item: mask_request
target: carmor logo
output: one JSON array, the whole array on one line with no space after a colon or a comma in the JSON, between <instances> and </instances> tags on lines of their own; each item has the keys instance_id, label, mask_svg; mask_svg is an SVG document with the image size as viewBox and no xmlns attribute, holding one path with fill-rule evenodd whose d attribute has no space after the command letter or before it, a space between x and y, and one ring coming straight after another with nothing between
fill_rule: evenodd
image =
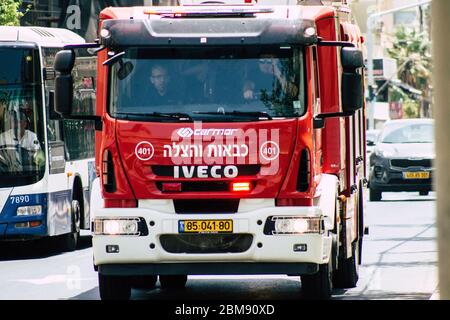
<instances>
[{"instance_id":1,"label":"carmor logo","mask_svg":"<svg viewBox=\"0 0 450 320\"><path fill-rule=\"evenodd\" d=\"M177 134L181 137L191 137L193 135L194 131L190 128L180 128L177 132Z\"/></svg>"},{"instance_id":2,"label":"carmor logo","mask_svg":"<svg viewBox=\"0 0 450 320\"><path fill-rule=\"evenodd\" d=\"M237 134L238 133L238 129L221 129L217 128L203 129L201 128L197 129L185 128L181 128L176 131L179 136L185 138L187 138L193 136L232 136Z\"/></svg>"}]
</instances>

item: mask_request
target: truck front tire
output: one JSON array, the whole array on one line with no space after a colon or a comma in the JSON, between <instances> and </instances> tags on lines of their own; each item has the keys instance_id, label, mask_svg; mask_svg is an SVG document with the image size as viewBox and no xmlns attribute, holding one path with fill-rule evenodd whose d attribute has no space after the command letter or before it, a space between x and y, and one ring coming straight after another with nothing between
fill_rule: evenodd
<instances>
[{"instance_id":1,"label":"truck front tire","mask_svg":"<svg viewBox=\"0 0 450 320\"><path fill-rule=\"evenodd\" d=\"M333 271L332 273L332 268L331 257L330 262L326 264L319 265L319 270L316 274L310 275L305 275L301 276L301 281L303 297L306 299L323 300L327 300L331 298L333 288L332 279Z\"/></svg>"},{"instance_id":2,"label":"truck front tire","mask_svg":"<svg viewBox=\"0 0 450 320\"><path fill-rule=\"evenodd\" d=\"M131 296L131 288L130 279L126 277L115 276L105 275L98 273L99 280L99 284L100 298L103 300L129 300Z\"/></svg>"},{"instance_id":3,"label":"truck front tire","mask_svg":"<svg viewBox=\"0 0 450 320\"><path fill-rule=\"evenodd\" d=\"M359 258L359 254L358 241L352 244L352 256L346 259L340 258L338 262L338 269L334 271L333 280L333 284L335 288L351 288L356 287L357 283L359 279L359 264L358 262Z\"/></svg>"},{"instance_id":4,"label":"truck front tire","mask_svg":"<svg viewBox=\"0 0 450 320\"><path fill-rule=\"evenodd\" d=\"M144 275L142 276L136 276L132 277L131 281L131 285L133 288L142 289L147 289L147 290L155 288L158 276L154 275Z\"/></svg>"}]
</instances>

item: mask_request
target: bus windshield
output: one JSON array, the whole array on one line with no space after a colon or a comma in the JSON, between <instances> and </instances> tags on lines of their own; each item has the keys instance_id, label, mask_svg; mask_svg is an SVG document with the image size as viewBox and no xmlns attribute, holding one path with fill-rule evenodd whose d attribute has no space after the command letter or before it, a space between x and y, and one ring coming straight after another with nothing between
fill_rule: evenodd
<instances>
[{"instance_id":1,"label":"bus windshield","mask_svg":"<svg viewBox=\"0 0 450 320\"><path fill-rule=\"evenodd\" d=\"M216 122L266 120L274 118L297 117L305 113L303 53L300 48L229 47L213 48L146 49L128 47L112 66L111 73L110 112L112 116L125 119L138 119L156 121L177 121L182 118L192 121L212 121Z\"/></svg>"},{"instance_id":2,"label":"bus windshield","mask_svg":"<svg viewBox=\"0 0 450 320\"><path fill-rule=\"evenodd\" d=\"M23 185L34 183L42 179L45 171L45 160L42 105L42 85L41 81L39 53L38 49L0 47L0 60L2 64L0 71L0 187L7 187Z\"/></svg>"}]
</instances>

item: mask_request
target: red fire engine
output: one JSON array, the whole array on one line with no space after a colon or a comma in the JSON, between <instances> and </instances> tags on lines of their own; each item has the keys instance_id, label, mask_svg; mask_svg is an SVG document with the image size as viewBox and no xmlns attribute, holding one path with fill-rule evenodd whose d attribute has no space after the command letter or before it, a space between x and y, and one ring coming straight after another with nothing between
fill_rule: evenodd
<instances>
[{"instance_id":1,"label":"red fire engine","mask_svg":"<svg viewBox=\"0 0 450 320\"><path fill-rule=\"evenodd\" d=\"M364 228L363 218L365 178L365 125L362 39L358 27L352 23L347 5L326 6L317 1L304 1L303 5L265 5L263 0L256 4L214 4L154 7L106 8L100 14L98 43L68 46L56 56L55 69L60 73L56 79L55 110L66 118L89 119L96 121L97 202L93 198L92 221L94 263L99 275L101 299L129 299L132 286L154 287L158 277L162 288L170 289L184 287L188 275L280 274L301 277L303 296L315 298L330 298L333 288L349 288L357 285ZM74 115L71 110L72 82L71 72L75 59L74 48L96 47L98 62L96 115Z\"/></svg>"}]
</instances>

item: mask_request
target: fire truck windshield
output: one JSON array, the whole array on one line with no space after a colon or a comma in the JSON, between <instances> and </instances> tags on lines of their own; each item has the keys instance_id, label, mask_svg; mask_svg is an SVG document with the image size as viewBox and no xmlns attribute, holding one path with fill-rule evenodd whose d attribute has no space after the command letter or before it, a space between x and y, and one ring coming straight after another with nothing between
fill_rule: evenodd
<instances>
[{"instance_id":1,"label":"fire truck windshield","mask_svg":"<svg viewBox=\"0 0 450 320\"><path fill-rule=\"evenodd\" d=\"M110 111L111 115L118 118L137 119L142 115L142 120L157 121L178 121L182 119L192 121L210 121L214 122L270 120L274 118L297 117L305 114L305 94L303 77L304 69L303 54L301 48L268 48L244 47L232 48L228 47L212 48L203 47L194 49L181 48L175 49L144 49L130 48L125 50L125 54L112 66L111 73ZM150 115L160 112L167 114L183 114L189 117L155 117Z\"/></svg>"},{"instance_id":2,"label":"fire truck windshield","mask_svg":"<svg viewBox=\"0 0 450 320\"><path fill-rule=\"evenodd\" d=\"M43 177L45 170L44 125L42 110L42 88L39 53L38 49L0 47L0 60L2 64L0 71L0 188L23 185L37 182Z\"/></svg>"}]
</instances>

